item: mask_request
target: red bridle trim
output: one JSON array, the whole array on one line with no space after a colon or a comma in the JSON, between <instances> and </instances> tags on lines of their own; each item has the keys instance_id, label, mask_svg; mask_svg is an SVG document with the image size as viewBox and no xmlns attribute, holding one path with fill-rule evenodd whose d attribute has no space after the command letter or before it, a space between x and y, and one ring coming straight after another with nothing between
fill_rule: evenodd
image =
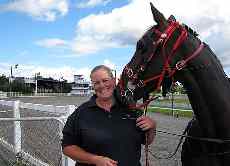
<instances>
[{"instance_id":1,"label":"red bridle trim","mask_svg":"<svg viewBox=\"0 0 230 166\"><path fill-rule=\"evenodd\" d=\"M196 57L197 57L204 47L204 45L205 44L201 43L198 48L194 51L192 55L188 56L189 57L184 60L178 61L174 69L169 73L169 77L172 77L175 73L178 69L178 71L183 69L189 61ZM144 85L145 85L149 82L159 78L161 80L158 83L158 84L162 82L162 76L164 76L165 72L167 69L164 67L161 73L161 74L158 75L147 79L143 81Z\"/></svg>"},{"instance_id":2,"label":"red bridle trim","mask_svg":"<svg viewBox=\"0 0 230 166\"><path fill-rule=\"evenodd\" d=\"M163 80L165 73L168 72L169 76L170 77L174 77L172 76L176 73L177 69L178 71L184 68L189 61L196 57L197 57L204 47L204 45L202 42L199 46L195 51L184 60L179 61L173 69L174 70L171 69L170 64L172 58L176 51L181 45L185 40L187 37L187 32L178 22L174 22L172 21L168 27L163 33L156 29L152 29L159 37L159 38L156 43L157 47L161 42L162 44L162 48L161 48L163 59L164 57L164 63L162 72L158 75L149 78L145 80L143 80L143 86L145 86L148 82L159 79L158 80L157 86L156 90L159 90ZM167 56L166 57L165 49L167 41L168 41L174 32L174 31L179 28L181 30L181 34L180 35L173 46L171 53ZM158 98L158 97L153 96L142 104L136 105L129 105L130 110L131 109L139 109L145 107L152 101ZM119 83L122 95L124 94L124 82L120 80ZM152 60L154 53L152 53L148 59L148 62Z\"/></svg>"},{"instance_id":3,"label":"red bridle trim","mask_svg":"<svg viewBox=\"0 0 230 166\"><path fill-rule=\"evenodd\" d=\"M136 104L131 104L127 107L130 109L140 109L146 106L152 101L157 99L158 98L160 97L158 96L152 96L151 98L147 100L143 103L138 105Z\"/></svg>"},{"instance_id":4,"label":"red bridle trim","mask_svg":"<svg viewBox=\"0 0 230 166\"><path fill-rule=\"evenodd\" d=\"M157 84L157 88L155 89L159 90L165 74L166 72L171 73L170 64L171 59L173 55L174 55L176 51L179 47L184 41L187 37L187 32L183 27L182 28L178 22L170 22L170 24L166 30L159 36L162 36L163 33L164 35L165 33L166 37L163 41L162 51L163 53L164 63L162 72L158 75L147 79L143 81L144 85L149 82L156 79L160 79L159 80ZM181 29L181 33L177 40L176 41L173 47L171 54L168 56L166 56L165 49L167 41L168 41L174 32L177 28L179 28ZM158 36L160 32L160 31L155 29L154 28L154 32L157 32ZM152 53L150 57L153 57ZM157 40L161 40L161 38L160 39Z\"/></svg>"}]
</instances>

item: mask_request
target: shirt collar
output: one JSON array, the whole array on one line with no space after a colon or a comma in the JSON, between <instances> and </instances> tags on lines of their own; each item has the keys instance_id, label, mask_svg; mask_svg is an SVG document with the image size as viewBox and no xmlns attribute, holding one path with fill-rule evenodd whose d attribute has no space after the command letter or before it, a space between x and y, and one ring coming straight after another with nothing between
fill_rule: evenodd
<instances>
[{"instance_id":1,"label":"shirt collar","mask_svg":"<svg viewBox=\"0 0 230 166\"><path fill-rule=\"evenodd\" d=\"M97 106L96 101L97 96L94 94L95 95L91 96L90 101L89 99L88 107L96 107Z\"/></svg>"},{"instance_id":2,"label":"shirt collar","mask_svg":"<svg viewBox=\"0 0 230 166\"><path fill-rule=\"evenodd\" d=\"M92 97L91 95L90 101L89 99L88 107L98 107L96 103L96 99L97 97L95 93ZM114 102L113 106L116 106L118 103L115 97L114 98Z\"/></svg>"}]
</instances>

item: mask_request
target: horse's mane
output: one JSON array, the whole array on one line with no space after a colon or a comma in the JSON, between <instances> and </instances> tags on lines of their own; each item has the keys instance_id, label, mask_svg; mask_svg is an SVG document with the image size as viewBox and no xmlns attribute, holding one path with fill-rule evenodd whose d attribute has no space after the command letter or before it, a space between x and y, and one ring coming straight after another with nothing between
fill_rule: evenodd
<instances>
[{"instance_id":1,"label":"horse's mane","mask_svg":"<svg viewBox=\"0 0 230 166\"><path fill-rule=\"evenodd\" d=\"M183 23L182 25L187 31L189 33L195 37L198 37L200 35L190 27L187 25ZM219 59L218 59L216 55L211 49L208 45L206 45L208 48L213 57L215 57L216 61L216 63L218 63L220 68L224 71L222 64Z\"/></svg>"},{"instance_id":2,"label":"horse's mane","mask_svg":"<svg viewBox=\"0 0 230 166\"><path fill-rule=\"evenodd\" d=\"M187 31L189 33L195 37L198 37L199 34L197 32L187 25L183 23L182 25Z\"/></svg>"},{"instance_id":3,"label":"horse's mane","mask_svg":"<svg viewBox=\"0 0 230 166\"><path fill-rule=\"evenodd\" d=\"M185 28L187 32L196 38L200 35L197 33L197 32L187 25L183 23L181 25ZM215 55L211 49L210 49L208 45L207 45L212 55L213 56L214 56L217 62L222 69L223 71L223 67L220 61L217 57L216 54ZM145 31L143 36L145 36L149 31L150 30L154 27L157 27L157 25L154 25L147 27Z\"/></svg>"},{"instance_id":4,"label":"horse's mane","mask_svg":"<svg viewBox=\"0 0 230 166\"><path fill-rule=\"evenodd\" d=\"M186 31L195 37L198 37L199 35L197 32L187 25L183 23L182 22L182 26L186 29ZM145 34L149 32L150 28L151 30L152 28L157 26L158 25L155 25L147 27L145 31L144 32L143 36L145 36Z\"/></svg>"}]
</instances>

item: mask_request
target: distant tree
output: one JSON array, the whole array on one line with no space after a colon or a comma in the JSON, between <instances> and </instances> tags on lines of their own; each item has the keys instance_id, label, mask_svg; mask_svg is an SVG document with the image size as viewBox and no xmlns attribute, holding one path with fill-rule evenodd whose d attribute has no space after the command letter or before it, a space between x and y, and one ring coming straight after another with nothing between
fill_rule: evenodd
<instances>
[{"instance_id":1,"label":"distant tree","mask_svg":"<svg viewBox=\"0 0 230 166\"><path fill-rule=\"evenodd\" d=\"M62 92L65 93L70 93L70 92L72 89L72 84L71 83L67 83L67 81L63 81L65 82L62 82Z\"/></svg>"},{"instance_id":2,"label":"distant tree","mask_svg":"<svg viewBox=\"0 0 230 166\"><path fill-rule=\"evenodd\" d=\"M9 80L5 75L1 75L0 78L0 91L5 91L5 92L9 90Z\"/></svg>"},{"instance_id":3,"label":"distant tree","mask_svg":"<svg viewBox=\"0 0 230 166\"><path fill-rule=\"evenodd\" d=\"M181 94L186 94L186 90L184 89L183 85L177 82L176 82L173 89L173 92L179 92Z\"/></svg>"},{"instance_id":4,"label":"distant tree","mask_svg":"<svg viewBox=\"0 0 230 166\"><path fill-rule=\"evenodd\" d=\"M29 86L26 84L25 84L24 80L14 80L11 85L11 90L14 92L20 92L25 94L28 93L32 93L33 92L33 88Z\"/></svg>"}]
</instances>

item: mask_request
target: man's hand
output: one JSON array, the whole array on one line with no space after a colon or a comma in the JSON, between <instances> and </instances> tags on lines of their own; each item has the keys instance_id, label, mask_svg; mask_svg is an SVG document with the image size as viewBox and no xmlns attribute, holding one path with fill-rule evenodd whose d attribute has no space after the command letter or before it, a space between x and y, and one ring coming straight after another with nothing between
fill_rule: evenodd
<instances>
[{"instance_id":1,"label":"man's hand","mask_svg":"<svg viewBox=\"0 0 230 166\"><path fill-rule=\"evenodd\" d=\"M96 156L95 158L95 162L94 162L96 166L117 166L118 162L107 157L101 156Z\"/></svg>"},{"instance_id":2,"label":"man's hand","mask_svg":"<svg viewBox=\"0 0 230 166\"><path fill-rule=\"evenodd\" d=\"M147 139L146 142L148 145L152 143L155 137L156 133L156 121L147 116L143 116L139 117L136 121L136 126L137 126L142 130L146 132Z\"/></svg>"},{"instance_id":3,"label":"man's hand","mask_svg":"<svg viewBox=\"0 0 230 166\"><path fill-rule=\"evenodd\" d=\"M151 130L149 129L156 130L156 121L155 121L149 117L147 116L142 116L138 118L137 118L136 122L136 126L137 126L143 130L144 131Z\"/></svg>"}]
</instances>

